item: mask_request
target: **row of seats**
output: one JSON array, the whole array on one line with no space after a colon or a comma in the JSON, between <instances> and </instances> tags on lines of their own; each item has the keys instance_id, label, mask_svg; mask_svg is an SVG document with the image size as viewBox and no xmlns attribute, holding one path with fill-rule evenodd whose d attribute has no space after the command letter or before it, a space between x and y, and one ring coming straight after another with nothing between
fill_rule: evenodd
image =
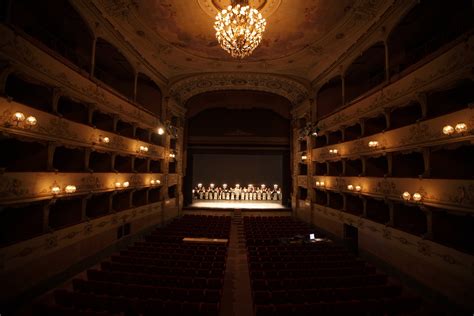
<instances>
[{"instance_id":1,"label":"row of seats","mask_svg":"<svg viewBox=\"0 0 474 316\"><path fill-rule=\"evenodd\" d=\"M315 229L304 223L289 217L244 217L244 225L252 293L256 315L279 315L352 314L373 315L409 311L416 308L417 299L404 296L400 286L388 283L387 275L378 273L374 267L359 259L342 245L329 240L322 234L318 234ZM314 243L301 237L310 233L317 235Z\"/></svg>"},{"instance_id":2,"label":"row of seats","mask_svg":"<svg viewBox=\"0 0 474 316\"><path fill-rule=\"evenodd\" d=\"M54 291L54 304L41 304L35 308L39 315L125 315L129 316L150 315L218 315L222 293L227 253L227 245L217 244L188 244L183 241L184 237L230 238L230 217L186 215L179 219L175 219L168 227L159 228L145 237L144 241L137 242L126 250L123 250L100 263L100 269L91 269L86 272L87 279L73 279L71 290L61 289Z\"/></svg>"}]
</instances>

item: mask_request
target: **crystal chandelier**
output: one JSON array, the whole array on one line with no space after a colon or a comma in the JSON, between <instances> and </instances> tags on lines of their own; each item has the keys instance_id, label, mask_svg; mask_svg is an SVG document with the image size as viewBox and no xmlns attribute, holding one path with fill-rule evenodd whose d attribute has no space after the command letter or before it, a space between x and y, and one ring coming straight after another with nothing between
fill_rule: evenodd
<instances>
[{"instance_id":1,"label":"crystal chandelier","mask_svg":"<svg viewBox=\"0 0 474 316\"><path fill-rule=\"evenodd\" d=\"M262 39L262 35L265 30L266 25L266 21L258 11L248 5L248 0L232 0L231 5L217 14L214 26L217 39L223 49L227 51L233 58L243 58L250 55L253 51L260 43Z\"/></svg>"}]
</instances>

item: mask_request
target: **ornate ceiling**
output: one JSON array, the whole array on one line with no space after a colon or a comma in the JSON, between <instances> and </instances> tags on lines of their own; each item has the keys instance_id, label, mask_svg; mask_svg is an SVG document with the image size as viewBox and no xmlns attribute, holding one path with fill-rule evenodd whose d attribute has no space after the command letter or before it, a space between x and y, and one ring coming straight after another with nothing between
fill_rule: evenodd
<instances>
[{"instance_id":1,"label":"ornate ceiling","mask_svg":"<svg viewBox=\"0 0 474 316\"><path fill-rule=\"evenodd\" d=\"M243 60L234 59L221 49L215 38L215 32L213 28L214 17L218 9L228 5L231 0L101 0L97 1L89 0L127 41L152 65L171 82L179 81L191 75L206 73L256 73L272 75L284 75L306 84L332 64L360 38L380 17L391 5L393 0L380 1L376 0L250 0L251 5L260 9L267 22L267 27L263 41L250 57Z\"/></svg>"}]
</instances>

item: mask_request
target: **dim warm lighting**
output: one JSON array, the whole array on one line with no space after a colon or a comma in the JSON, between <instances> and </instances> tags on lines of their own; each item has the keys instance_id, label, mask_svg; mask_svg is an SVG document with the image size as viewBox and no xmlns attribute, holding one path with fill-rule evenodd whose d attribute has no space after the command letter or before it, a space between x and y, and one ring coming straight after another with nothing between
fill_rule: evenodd
<instances>
[{"instance_id":1,"label":"dim warm lighting","mask_svg":"<svg viewBox=\"0 0 474 316\"><path fill-rule=\"evenodd\" d=\"M303 161L306 161L308 157L307 156L304 152L301 157L302 162Z\"/></svg>"},{"instance_id":2,"label":"dim warm lighting","mask_svg":"<svg viewBox=\"0 0 474 316\"><path fill-rule=\"evenodd\" d=\"M108 144L110 142L110 138L106 136L99 136L99 141L103 143Z\"/></svg>"},{"instance_id":3,"label":"dim warm lighting","mask_svg":"<svg viewBox=\"0 0 474 316\"><path fill-rule=\"evenodd\" d=\"M116 188L121 188L122 187L122 183L120 182L115 182L115 184L114 184Z\"/></svg>"},{"instance_id":4,"label":"dim warm lighting","mask_svg":"<svg viewBox=\"0 0 474 316\"><path fill-rule=\"evenodd\" d=\"M457 123L455 127L455 131L458 133L462 133L467 131L467 125L464 123Z\"/></svg>"},{"instance_id":5,"label":"dim warm lighting","mask_svg":"<svg viewBox=\"0 0 474 316\"><path fill-rule=\"evenodd\" d=\"M149 147L145 146L141 145L139 148L139 152L146 153L147 153L149 149L147 148Z\"/></svg>"},{"instance_id":6,"label":"dim warm lighting","mask_svg":"<svg viewBox=\"0 0 474 316\"><path fill-rule=\"evenodd\" d=\"M323 181L321 181L320 184L321 187L324 187L325 186L325 182Z\"/></svg>"},{"instance_id":7,"label":"dim warm lighting","mask_svg":"<svg viewBox=\"0 0 474 316\"><path fill-rule=\"evenodd\" d=\"M348 185L347 188L348 190L352 191L354 188L354 186L352 185Z\"/></svg>"},{"instance_id":8,"label":"dim warm lighting","mask_svg":"<svg viewBox=\"0 0 474 316\"><path fill-rule=\"evenodd\" d=\"M17 126L21 121L22 123L25 119L25 115L21 112L17 112L13 114L12 119L13 121L17 123Z\"/></svg>"},{"instance_id":9,"label":"dim warm lighting","mask_svg":"<svg viewBox=\"0 0 474 316\"><path fill-rule=\"evenodd\" d=\"M408 192L404 192L402 195L403 199L407 201L411 199L411 194Z\"/></svg>"},{"instance_id":10,"label":"dim warm lighting","mask_svg":"<svg viewBox=\"0 0 474 316\"><path fill-rule=\"evenodd\" d=\"M319 181L315 181L317 182L315 183L318 188L320 186L320 182Z\"/></svg>"},{"instance_id":11,"label":"dim warm lighting","mask_svg":"<svg viewBox=\"0 0 474 316\"><path fill-rule=\"evenodd\" d=\"M176 156L177 155L173 152L170 152L169 157L174 159Z\"/></svg>"},{"instance_id":12,"label":"dim warm lighting","mask_svg":"<svg viewBox=\"0 0 474 316\"><path fill-rule=\"evenodd\" d=\"M165 130L161 127L159 128L158 129L158 133L159 135L163 135L165 132Z\"/></svg>"},{"instance_id":13,"label":"dim warm lighting","mask_svg":"<svg viewBox=\"0 0 474 316\"><path fill-rule=\"evenodd\" d=\"M260 43L266 26L266 21L262 16L257 9L252 8L248 5L248 1L239 1L233 0L231 5L217 14L215 19L214 28L216 31L216 37L222 48L235 58L243 58L250 55Z\"/></svg>"},{"instance_id":14,"label":"dim warm lighting","mask_svg":"<svg viewBox=\"0 0 474 316\"><path fill-rule=\"evenodd\" d=\"M25 121L26 124L31 127L36 125L37 123L37 119L33 116L28 116Z\"/></svg>"},{"instance_id":15,"label":"dim warm lighting","mask_svg":"<svg viewBox=\"0 0 474 316\"><path fill-rule=\"evenodd\" d=\"M51 189L52 194L56 194L55 195L60 193L61 191L60 187L57 185L53 185Z\"/></svg>"},{"instance_id":16,"label":"dim warm lighting","mask_svg":"<svg viewBox=\"0 0 474 316\"><path fill-rule=\"evenodd\" d=\"M329 153L333 154L337 154L338 153L338 149L329 149Z\"/></svg>"},{"instance_id":17,"label":"dim warm lighting","mask_svg":"<svg viewBox=\"0 0 474 316\"><path fill-rule=\"evenodd\" d=\"M157 182L153 179L151 179L150 182L151 185L153 185Z\"/></svg>"},{"instance_id":18,"label":"dim warm lighting","mask_svg":"<svg viewBox=\"0 0 474 316\"><path fill-rule=\"evenodd\" d=\"M356 191L359 192L360 192L362 188L361 187L360 185L356 185L355 188Z\"/></svg>"},{"instance_id":19,"label":"dim warm lighting","mask_svg":"<svg viewBox=\"0 0 474 316\"><path fill-rule=\"evenodd\" d=\"M312 134L312 136L318 136L318 132L317 131L313 131Z\"/></svg>"},{"instance_id":20,"label":"dim warm lighting","mask_svg":"<svg viewBox=\"0 0 474 316\"><path fill-rule=\"evenodd\" d=\"M161 184L161 181L160 180L156 180L156 184Z\"/></svg>"},{"instance_id":21,"label":"dim warm lighting","mask_svg":"<svg viewBox=\"0 0 474 316\"><path fill-rule=\"evenodd\" d=\"M369 141L368 145L370 148L374 148L378 147L379 143L378 141Z\"/></svg>"},{"instance_id":22,"label":"dim warm lighting","mask_svg":"<svg viewBox=\"0 0 474 316\"><path fill-rule=\"evenodd\" d=\"M423 196L419 193L414 193L413 196L413 200L419 202L417 201L421 201L422 197Z\"/></svg>"},{"instance_id":23,"label":"dim warm lighting","mask_svg":"<svg viewBox=\"0 0 474 316\"><path fill-rule=\"evenodd\" d=\"M76 192L76 186L74 185L67 185L65 188L65 192L68 193L72 193Z\"/></svg>"},{"instance_id":24,"label":"dim warm lighting","mask_svg":"<svg viewBox=\"0 0 474 316\"><path fill-rule=\"evenodd\" d=\"M450 135L454 133L454 129L451 125L448 125L444 126L442 130L443 132L443 134L448 135Z\"/></svg>"},{"instance_id":25,"label":"dim warm lighting","mask_svg":"<svg viewBox=\"0 0 474 316\"><path fill-rule=\"evenodd\" d=\"M129 183L130 182L126 181L124 182L123 182L122 186L125 188L129 187Z\"/></svg>"}]
</instances>

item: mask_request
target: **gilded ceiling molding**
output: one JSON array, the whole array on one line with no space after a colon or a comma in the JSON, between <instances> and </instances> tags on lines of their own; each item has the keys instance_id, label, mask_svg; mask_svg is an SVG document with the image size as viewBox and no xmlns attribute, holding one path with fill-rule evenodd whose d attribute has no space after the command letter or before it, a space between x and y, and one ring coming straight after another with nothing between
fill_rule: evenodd
<instances>
[{"instance_id":1,"label":"gilded ceiling molding","mask_svg":"<svg viewBox=\"0 0 474 316\"><path fill-rule=\"evenodd\" d=\"M299 82L289 78L268 74L246 73L214 73L212 74L204 74L188 77L180 80L170 85L170 96L179 104L183 105L192 97L198 94L211 91L228 90L251 90L269 92L282 96L289 100L293 105L297 105L308 98L308 90L306 86Z\"/></svg>"}]
</instances>

